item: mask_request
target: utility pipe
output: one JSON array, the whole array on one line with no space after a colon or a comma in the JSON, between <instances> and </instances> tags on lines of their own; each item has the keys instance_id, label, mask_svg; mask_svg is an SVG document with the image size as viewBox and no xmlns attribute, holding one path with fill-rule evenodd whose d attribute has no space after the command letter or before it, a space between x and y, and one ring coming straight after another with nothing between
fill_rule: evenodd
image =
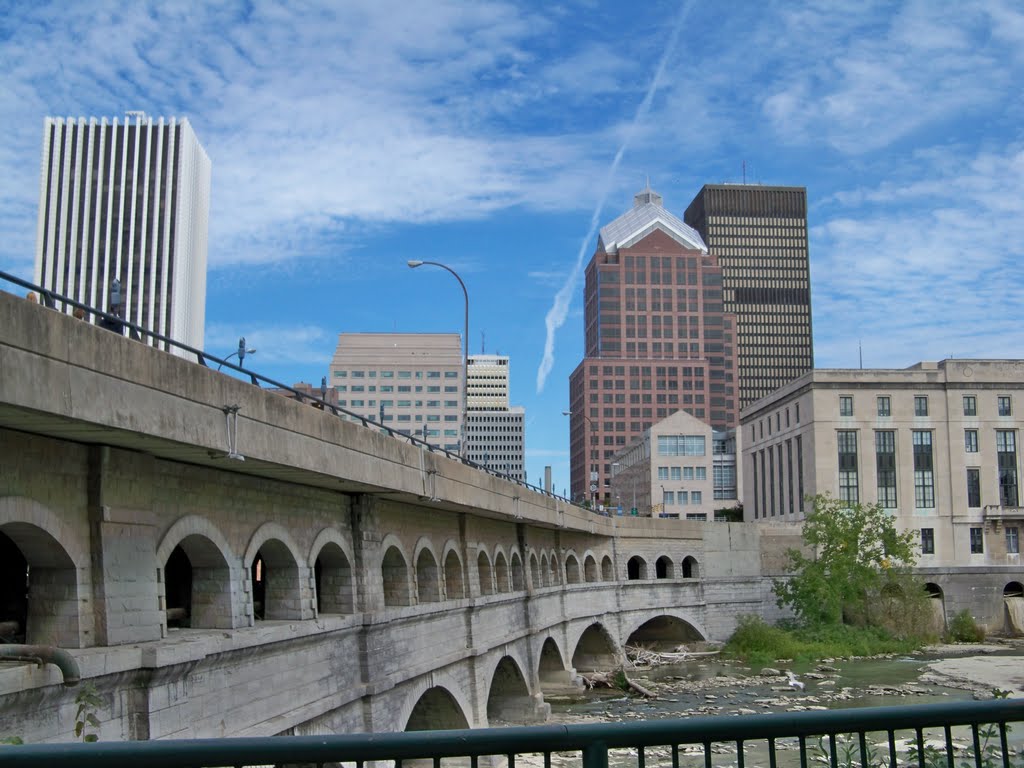
<instances>
[{"instance_id":1,"label":"utility pipe","mask_svg":"<svg viewBox=\"0 0 1024 768\"><path fill-rule=\"evenodd\" d=\"M0 661L27 661L36 663L41 667L46 663L53 664L59 668L63 677L63 684L68 687L77 686L81 679L80 670L75 658L67 651L54 646L36 645L0 644Z\"/></svg>"}]
</instances>

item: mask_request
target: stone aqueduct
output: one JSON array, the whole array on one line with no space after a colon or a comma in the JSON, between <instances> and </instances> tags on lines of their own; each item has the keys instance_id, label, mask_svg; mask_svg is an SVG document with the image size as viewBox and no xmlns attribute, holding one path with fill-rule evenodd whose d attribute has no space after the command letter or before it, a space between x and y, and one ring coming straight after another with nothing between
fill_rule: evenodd
<instances>
[{"instance_id":1,"label":"stone aqueduct","mask_svg":"<svg viewBox=\"0 0 1024 768\"><path fill-rule=\"evenodd\" d=\"M16 298L0 293L0 599L8 631L20 632L26 642L67 647L101 695L101 739L339 732L489 725L544 717L544 693L569 684L576 672L616 665L626 642L671 643L727 637L740 613L761 613L766 602L763 533L742 525L601 517L403 442ZM63 688L57 668L0 664L0 732L38 741L72 738L75 690ZM227 457L226 409L237 407L237 461Z\"/></svg>"}]
</instances>

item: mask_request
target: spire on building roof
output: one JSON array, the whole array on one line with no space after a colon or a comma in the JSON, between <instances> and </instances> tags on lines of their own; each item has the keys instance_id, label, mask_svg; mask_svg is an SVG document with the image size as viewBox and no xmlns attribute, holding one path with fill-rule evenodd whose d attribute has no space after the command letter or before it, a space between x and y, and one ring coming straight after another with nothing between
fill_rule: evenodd
<instances>
[{"instance_id":1,"label":"spire on building roof","mask_svg":"<svg viewBox=\"0 0 1024 768\"><path fill-rule=\"evenodd\" d=\"M660 206L663 206L663 197L650 188L649 174L646 179L646 183L645 187L641 192L634 196L634 208L648 203Z\"/></svg>"}]
</instances>

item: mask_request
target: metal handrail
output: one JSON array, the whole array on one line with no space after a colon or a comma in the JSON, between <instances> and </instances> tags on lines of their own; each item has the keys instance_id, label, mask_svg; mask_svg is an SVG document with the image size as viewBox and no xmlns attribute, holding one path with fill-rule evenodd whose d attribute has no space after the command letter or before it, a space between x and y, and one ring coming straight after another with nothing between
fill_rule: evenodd
<instances>
[{"instance_id":1,"label":"metal handrail","mask_svg":"<svg viewBox=\"0 0 1024 768\"><path fill-rule=\"evenodd\" d=\"M552 752L579 752L584 768L607 768L610 749L637 749L637 765L644 766L645 747L671 747L673 767L680 765L680 746L703 747L703 764L711 766L713 744L735 744L740 767L745 744L765 741L772 766L777 764L776 748L781 739L797 739L801 766L818 761L809 755L808 740L816 736L827 740L827 750L821 756L834 768L848 763L837 758L837 737L848 734L856 737L861 768L912 764L905 756L898 759L895 733L911 730L918 753L917 765L924 766L925 728L943 728L945 744L944 761L953 766L953 727L968 726L971 731L975 765L1020 765L1010 757L1007 736L1009 723L1024 722L1024 700L1000 699L985 701L739 716L710 716L617 723L314 736L207 739L79 744L49 744L0 747L0 767L38 768L57 765L73 768L176 768L186 766L353 763L360 766L369 761L433 759L435 767L445 757L470 757L475 767L478 756L507 756L511 767L517 754L544 754L544 765L550 765ZM868 733L886 733L888 738L885 758L875 757L865 738ZM983 742L990 737L996 742L984 756ZM994 726L989 733L981 727Z\"/></svg>"},{"instance_id":2,"label":"metal handrail","mask_svg":"<svg viewBox=\"0 0 1024 768\"><path fill-rule=\"evenodd\" d=\"M195 356L201 366L210 367L206 361L211 361L221 367L226 367L249 377L252 384L259 387L261 382L274 388L291 393L299 403L310 401L322 410L329 410L336 416L348 416L360 422L363 427L384 431L391 437L405 440L432 452L437 452L453 460L542 494L582 509L587 509L566 497L546 491L542 488L475 462L458 454L411 435L368 419L364 416L328 402L322 398L299 390L239 365L145 328L137 324L50 290L0 270L0 279L38 293L44 306L55 309L57 304L80 309L104 321L120 324L139 339L146 337L174 347Z\"/></svg>"}]
</instances>

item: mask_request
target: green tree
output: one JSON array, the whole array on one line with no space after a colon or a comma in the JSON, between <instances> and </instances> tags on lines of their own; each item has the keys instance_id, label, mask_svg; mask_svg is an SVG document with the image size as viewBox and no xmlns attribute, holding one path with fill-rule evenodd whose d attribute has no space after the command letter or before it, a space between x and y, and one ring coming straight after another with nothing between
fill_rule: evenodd
<instances>
[{"instance_id":1,"label":"green tree","mask_svg":"<svg viewBox=\"0 0 1024 768\"><path fill-rule=\"evenodd\" d=\"M923 588L910 580L909 571L916 560L913 532L898 532L892 517L876 504L845 503L826 494L813 497L813 510L804 521L802 537L810 554L794 549L787 550L791 578L776 581L774 585L779 605L791 607L803 624L816 625L847 623L871 624L875 606L883 598L889 601L900 595L918 602L924 598Z\"/></svg>"}]
</instances>

